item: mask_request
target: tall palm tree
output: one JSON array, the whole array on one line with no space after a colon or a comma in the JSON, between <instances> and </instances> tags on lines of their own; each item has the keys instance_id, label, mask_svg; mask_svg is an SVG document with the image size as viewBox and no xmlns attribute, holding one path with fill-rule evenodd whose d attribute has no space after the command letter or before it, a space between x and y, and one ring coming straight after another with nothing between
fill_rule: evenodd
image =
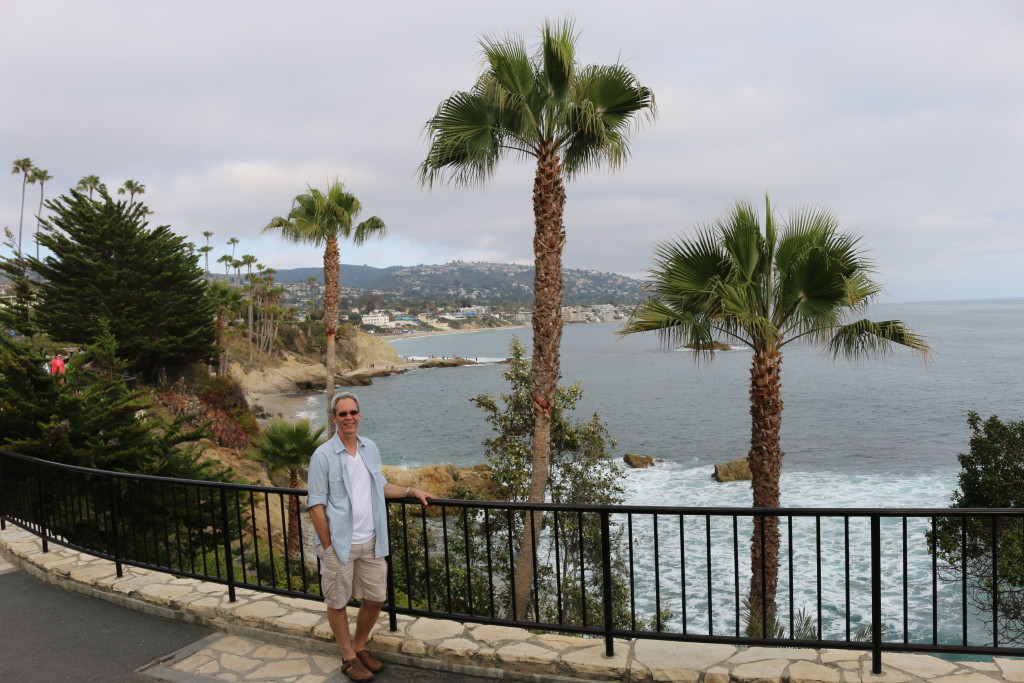
<instances>
[{"instance_id":1,"label":"tall palm tree","mask_svg":"<svg viewBox=\"0 0 1024 683\"><path fill-rule=\"evenodd\" d=\"M227 240L227 244L232 247L231 259L233 259L235 254L235 246L240 243L238 238L232 237Z\"/></svg>"},{"instance_id":2,"label":"tall palm tree","mask_svg":"<svg viewBox=\"0 0 1024 683\"><path fill-rule=\"evenodd\" d=\"M39 259L39 250L38 237L44 198L44 187L45 183L53 178L46 170L39 168L33 168L28 183L38 183L40 188L40 197L39 208L37 214L37 224L35 232L36 248L36 258Z\"/></svg>"},{"instance_id":3,"label":"tall palm tree","mask_svg":"<svg viewBox=\"0 0 1024 683\"><path fill-rule=\"evenodd\" d=\"M230 285L227 281L213 280L207 289L207 295L213 303L216 327L216 345L219 350L216 374L219 376L226 373L228 356L225 340L225 330L229 321L236 318L241 307L242 301L242 294L239 288Z\"/></svg>"},{"instance_id":4,"label":"tall palm tree","mask_svg":"<svg viewBox=\"0 0 1024 683\"><path fill-rule=\"evenodd\" d=\"M295 197L292 207L287 217L274 217L263 231L278 229L286 240L324 247L324 322L326 338L327 401L328 411L335 389L335 353L338 316L340 262L338 238L351 240L354 245L360 245L372 237L383 237L386 233L385 223L378 216L372 216L357 225L352 225L363 208L358 199L346 189L343 183L336 178L325 192L311 188L306 192ZM329 421L329 435L333 435L333 421Z\"/></svg>"},{"instance_id":5,"label":"tall palm tree","mask_svg":"<svg viewBox=\"0 0 1024 683\"><path fill-rule=\"evenodd\" d=\"M100 187L101 183L98 175L88 175L80 179L75 189L81 192L88 192L89 197L91 200L93 191Z\"/></svg>"},{"instance_id":6,"label":"tall palm tree","mask_svg":"<svg viewBox=\"0 0 1024 683\"><path fill-rule=\"evenodd\" d=\"M253 310L254 296L256 287L252 277L252 266L258 261L254 255L246 254L241 257L241 264L247 267L248 295L248 320L247 331L249 343L249 362L251 365L253 358Z\"/></svg>"},{"instance_id":7,"label":"tall palm tree","mask_svg":"<svg viewBox=\"0 0 1024 683\"><path fill-rule=\"evenodd\" d=\"M209 260L209 254L214 248L208 243L214 233L211 231L203 231L202 234L206 240L206 245L198 250L204 254L205 262L205 274L209 277L209 268L208 264Z\"/></svg>"},{"instance_id":8,"label":"tall palm tree","mask_svg":"<svg viewBox=\"0 0 1024 683\"><path fill-rule=\"evenodd\" d=\"M22 231L24 210L26 187L34 167L30 158L25 158L13 160L11 174L22 174L22 187L21 210L19 221L19 227L17 249L20 258L22 251Z\"/></svg>"},{"instance_id":9,"label":"tall palm tree","mask_svg":"<svg viewBox=\"0 0 1024 683\"><path fill-rule=\"evenodd\" d=\"M134 203L134 196L144 194L145 192L145 185L129 178L124 183L122 187L118 188L117 193L121 195L128 193L130 198L130 204Z\"/></svg>"},{"instance_id":10,"label":"tall palm tree","mask_svg":"<svg viewBox=\"0 0 1024 683\"><path fill-rule=\"evenodd\" d=\"M889 352L896 343L927 356L929 345L902 322L856 319L883 289L872 280L873 265L859 248L859 238L841 231L837 217L823 209L792 211L788 221L778 226L767 196L764 225L750 203L738 202L726 217L698 230L695 237L659 244L649 284L650 298L636 307L622 330L623 334L651 331L659 333L666 345L688 344L696 358L713 359L713 340L735 340L753 350L750 378L751 443L747 458L752 474L753 508L778 508L780 500L780 477L783 454L779 438L782 410L780 373L783 347L794 342L821 344L836 357L856 358ZM756 517L751 542L750 620L747 633L766 633L775 615L779 544L778 518L772 517Z\"/></svg>"},{"instance_id":11,"label":"tall palm tree","mask_svg":"<svg viewBox=\"0 0 1024 683\"><path fill-rule=\"evenodd\" d=\"M308 465L310 456L323 441L321 437L326 427L313 428L307 418L291 424L283 420L276 420L252 439L254 449L249 452L251 458L265 464L271 476L284 469L289 475L289 488L298 488L298 478ZM301 540L299 536L299 495L289 496L288 530L286 536L287 558L297 559Z\"/></svg>"},{"instance_id":12,"label":"tall palm tree","mask_svg":"<svg viewBox=\"0 0 1024 683\"><path fill-rule=\"evenodd\" d=\"M642 116L652 121L656 113L653 91L641 85L636 76L621 64L580 66L576 58L577 33L570 20L544 23L540 42L532 56L519 36L481 38L485 67L471 91L458 91L442 102L425 127L430 141L427 157L420 167L420 182L431 187L436 179L463 185L483 184L494 172L498 161L507 154L536 158L533 198L535 274L531 390L535 421L529 501L543 502L548 478L550 451L551 412L560 372L561 311L563 288L561 260L565 237L563 214L566 199L564 181L595 167L621 168L629 154L629 134ZM517 616L522 614L534 565L523 554L517 565ZM534 529L541 520L531 518Z\"/></svg>"}]
</instances>

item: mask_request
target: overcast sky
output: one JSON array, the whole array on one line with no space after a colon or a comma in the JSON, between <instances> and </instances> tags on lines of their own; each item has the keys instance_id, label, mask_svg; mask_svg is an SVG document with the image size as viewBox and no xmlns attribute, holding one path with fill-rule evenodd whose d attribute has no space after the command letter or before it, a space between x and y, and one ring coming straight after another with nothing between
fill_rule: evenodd
<instances>
[{"instance_id":1,"label":"overcast sky","mask_svg":"<svg viewBox=\"0 0 1024 683\"><path fill-rule=\"evenodd\" d=\"M519 32L532 44L543 19L573 16L581 33L578 55L583 63L625 63L656 95L660 118L634 134L631 160L620 173L594 172L568 184L566 266L644 276L656 245L723 215L737 198L761 202L768 191L783 216L794 206L825 205L863 239L887 288L886 302L1024 296L1024 2L1009 0L720 1L454 2L236 1L0 0L0 80L5 104L0 109L0 160L27 157L52 174L46 196L64 192L86 174L97 174L113 190L129 178L144 183L153 220L202 245L202 231L213 231L211 261L230 250L225 241L238 237L237 255L252 254L269 267L320 266L322 254L260 232L269 219L288 212L293 196L338 176L362 202L363 218L376 214L388 224L388 237L359 249L343 244L341 262L383 267L471 260L532 262L532 164L509 157L483 189L420 188L415 173L426 152L423 125L446 95L471 86L480 70L479 35ZM17 231L21 194L20 177L8 174L0 192L0 223ZM38 186L28 186L25 232L34 229Z\"/></svg>"}]
</instances>

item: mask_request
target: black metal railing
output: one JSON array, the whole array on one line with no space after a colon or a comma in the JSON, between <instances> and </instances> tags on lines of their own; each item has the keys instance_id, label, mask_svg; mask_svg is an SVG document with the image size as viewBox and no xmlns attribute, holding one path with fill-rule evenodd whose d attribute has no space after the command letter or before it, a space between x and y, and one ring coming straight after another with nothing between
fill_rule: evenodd
<instances>
[{"instance_id":1,"label":"black metal railing","mask_svg":"<svg viewBox=\"0 0 1024 683\"><path fill-rule=\"evenodd\" d=\"M1024 510L791 508L775 509L568 505L435 500L425 516L414 499L389 500L390 543L387 610L394 630L398 613L516 626L602 638L610 656L615 638L646 638L735 644L872 650L875 671L880 673L882 651L1024 656L1017 630L1005 633L1015 614L1000 603L1001 553L1024 551ZM236 587L322 600L311 526L300 510L301 490L134 475L61 465L0 450L0 525L10 522L41 536L44 551L51 542L114 561L120 576L124 563L225 584L233 601ZM750 539L755 524L779 529L778 580L774 602L763 588L759 610L750 608ZM530 564L527 584L516 586L516 568L523 561ZM769 561L757 566L763 585L770 582ZM544 522L531 527L528 515L539 511Z\"/></svg>"}]
</instances>

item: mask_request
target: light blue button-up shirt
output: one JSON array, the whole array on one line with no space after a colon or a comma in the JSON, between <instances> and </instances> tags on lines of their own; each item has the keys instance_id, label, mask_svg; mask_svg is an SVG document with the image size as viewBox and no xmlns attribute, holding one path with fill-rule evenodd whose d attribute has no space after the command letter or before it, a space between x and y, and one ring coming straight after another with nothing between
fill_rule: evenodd
<instances>
[{"instance_id":1,"label":"light blue button-up shirt","mask_svg":"<svg viewBox=\"0 0 1024 683\"><path fill-rule=\"evenodd\" d=\"M324 505L330 531L331 543L341 562L348 564L352 542L352 508L349 477L344 458L351 457L336 433L330 440L318 447L311 457L308 475L308 487L307 510L319 505ZM387 482L383 475L381 457L375 442L357 435L359 454L368 470L374 485L371 490L371 501L375 538L375 557L383 557L389 555L389 543L384 488ZM320 540L318 536L315 544L320 545Z\"/></svg>"}]
</instances>

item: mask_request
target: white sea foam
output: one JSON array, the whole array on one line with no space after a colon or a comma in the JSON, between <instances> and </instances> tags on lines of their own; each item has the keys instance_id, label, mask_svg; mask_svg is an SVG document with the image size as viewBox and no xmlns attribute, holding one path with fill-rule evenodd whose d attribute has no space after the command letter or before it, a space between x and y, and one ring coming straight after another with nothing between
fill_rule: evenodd
<instances>
[{"instance_id":1,"label":"white sea foam","mask_svg":"<svg viewBox=\"0 0 1024 683\"><path fill-rule=\"evenodd\" d=\"M656 527L652 515L633 516L632 552L636 587L634 596L639 613L654 614L656 599L674 613L669 626L681 631L684 609L689 632L707 632L710 624L716 634L736 632L736 597L744 598L749 588L749 543L753 521L743 513L752 501L748 482L713 483L708 469L665 462L654 468L627 472L626 498L630 504L690 507L736 507L736 517L684 515L681 533L678 515L659 515ZM783 518L778 598L780 619L789 622L791 582L793 613L804 611L817 622L820 581L822 634L830 638L846 638L847 619L852 632L870 621L870 527L868 519L838 515L821 519L820 530L812 517ZM883 622L887 633L902 639L905 618L910 639L926 642L931 640L933 603L939 612L939 639L959 639L961 618L959 585L940 582L935 596L932 590L932 559L927 546L928 518L908 518L905 535L900 518L881 520ZM803 472L782 474L781 485L783 507L876 508L946 508L956 473L947 471L925 476L861 475ZM984 637L984 631L971 614L973 640ZM710 598L708 588L708 538L710 542ZM789 563L791 536L792 540L792 580ZM903 564L904 542L908 559L905 571Z\"/></svg>"}]
</instances>

